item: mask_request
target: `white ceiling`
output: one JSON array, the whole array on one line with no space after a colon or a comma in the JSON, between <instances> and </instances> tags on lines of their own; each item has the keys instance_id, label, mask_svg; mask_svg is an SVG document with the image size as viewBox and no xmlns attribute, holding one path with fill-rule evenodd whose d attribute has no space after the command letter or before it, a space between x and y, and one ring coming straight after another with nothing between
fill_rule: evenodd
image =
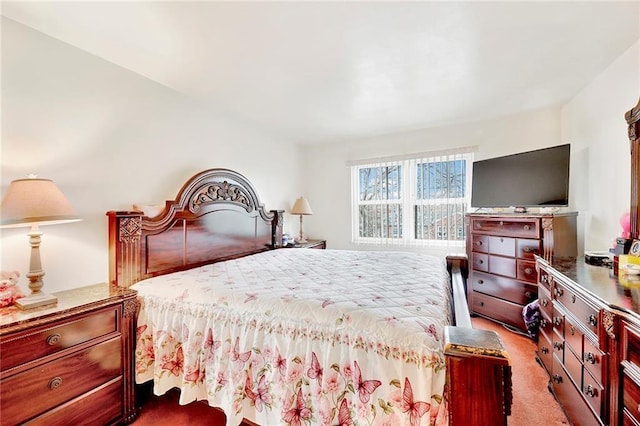
<instances>
[{"instance_id":1,"label":"white ceiling","mask_svg":"<svg viewBox=\"0 0 640 426\"><path fill-rule=\"evenodd\" d=\"M119 65L191 97L217 106L259 123L301 143L317 143L425 128L432 126L493 117L566 102L640 38L640 1L614 2L507 2L179 2L153 1L123 2L2 2L2 15Z\"/></svg>"}]
</instances>

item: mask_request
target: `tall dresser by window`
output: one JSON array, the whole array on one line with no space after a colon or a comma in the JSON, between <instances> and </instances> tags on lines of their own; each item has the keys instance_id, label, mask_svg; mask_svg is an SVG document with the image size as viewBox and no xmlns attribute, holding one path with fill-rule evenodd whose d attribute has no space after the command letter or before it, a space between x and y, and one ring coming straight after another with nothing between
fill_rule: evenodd
<instances>
[{"instance_id":1,"label":"tall dresser by window","mask_svg":"<svg viewBox=\"0 0 640 426\"><path fill-rule=\"evenodd\" d=\"M21 424L66 425L90 422L95 424L115 424L131 422L137 413L134 398L133 367L133 346L135 338L136 291L111 287L107 284L99 284L57 293L58 305L23 311L15 307L0 308L0 403L2 424Z\"/></svg>"},{"instance_id":2,"label":"tall dresser by window","mask_svg":"<svg viewBox=\"0 0 640 426\"><path fill-rule=\"evenodd\" d=\"M467 253L470 263L470 271L467 290L470 312L521 330L526 329L522 315L522 307L538 298L537 275L534 256L537 255L549 260L554 256L576 256L577 247L576 226L576 212L559 214L530 214L526 213L500 214L466 214L467 232Z\"/></svg>"}]
</instances>

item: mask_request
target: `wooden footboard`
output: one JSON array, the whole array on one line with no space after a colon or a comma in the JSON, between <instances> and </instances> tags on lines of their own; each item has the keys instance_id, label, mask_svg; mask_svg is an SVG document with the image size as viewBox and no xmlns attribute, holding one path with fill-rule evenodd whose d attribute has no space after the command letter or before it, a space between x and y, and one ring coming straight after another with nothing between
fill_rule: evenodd
<instances>
[{"instance_id":1,"label":"wooden footboard","mask_svg":"<svg viewBox=\"0 0 640 426\"><path fill-rule=\"evenodd\" d=\"M468 266L466 255L447 256L447 265L451 276L454 305L454 316L455 326L450 326L445 328L445 351L447 374L446 390L449 407L449 419L452 426L468 426L507 425L507 417L510 413L512 400L510 359L498 335L493 331L472 329L466 297L466 281Z\"/></svg>"}]
</instances>

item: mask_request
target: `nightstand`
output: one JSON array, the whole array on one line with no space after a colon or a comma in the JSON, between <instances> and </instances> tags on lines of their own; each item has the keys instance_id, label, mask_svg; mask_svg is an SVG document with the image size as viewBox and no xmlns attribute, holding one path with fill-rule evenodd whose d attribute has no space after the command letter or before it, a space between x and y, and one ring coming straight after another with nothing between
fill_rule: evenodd
<instances>
[{"instance_id":1,"label":"nightstand","mask_svg":"<svg viewBox=\"0 0 640 426\"><path fill-rule=\"evenodd\" d=\"M134 399L134 371L133 348L135 337L135 319L137 307L136 291L113 287L106 284L98 284L57 293L58 305L27 310L10 307L0 309L0 405L2 409L2 424L17 424L27 422L35 424L78 424L90 421L96 424L130 423L137 415Z\"/></svg>"},{"instance_id":2,"label":"nightstand","mask_svg":"<svg viewBox=\"0 0 640 426\"><path fill-rule=\"evenodd\" d=\"M320 249L326 249L326 240L309 240L305 243L296 243L292 246L288 246L288 247L293 248L299 248Z\"/></svg>"}]
</instances>

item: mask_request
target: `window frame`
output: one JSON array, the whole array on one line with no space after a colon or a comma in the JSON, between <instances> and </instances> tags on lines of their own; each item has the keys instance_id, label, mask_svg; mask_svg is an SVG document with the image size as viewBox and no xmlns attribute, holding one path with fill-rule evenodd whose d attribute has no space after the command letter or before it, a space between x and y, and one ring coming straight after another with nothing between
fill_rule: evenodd
<instances>
[{"instance_id":1,"label":"window frame","mask_svg":"<svg viewBox=\"0 0 640 426\"><path fill-rule=\"evenodd\" d=\"M472 170L475 149L467 148L459 150L418 154L398 158L392 158L373 160L363 160L356 163L350 164L352 180L351 190L352 206L352 243L358 245L438 246L450 246L463 247L465 243L464 217L462 217L462 240L417 238L418 225L416 212L419 206L430 206L446 204L462 204L464 214L470 207ZM464 196L449 199L437 198L418 198L418 164L465 160ZM383 231L379 237L368 237L360 235L360 208L364 205L400 205L399 209L402 219L399 223L402 227L401 237L384 236ZM368 168L377 168L399 166L402 171L399 175L399 199L373 200L360 200L360 170ZM444 230L449 234L450 225ZM444 227L440 224L434 227Z\"/></svg>"}]
</instances>

